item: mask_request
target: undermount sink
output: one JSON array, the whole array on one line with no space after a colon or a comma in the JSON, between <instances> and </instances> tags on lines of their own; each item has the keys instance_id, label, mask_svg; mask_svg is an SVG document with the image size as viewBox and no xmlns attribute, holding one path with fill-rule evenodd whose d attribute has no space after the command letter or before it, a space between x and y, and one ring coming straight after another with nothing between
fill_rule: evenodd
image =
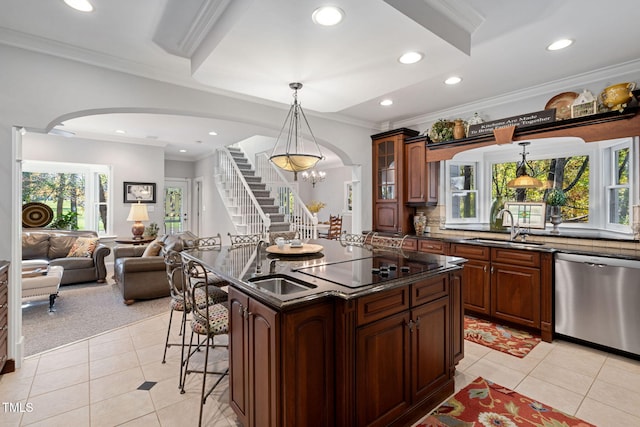
<instances>
[{"instance_id":1,"label":"undermount sink","mask_svg":"<svg viewBox=\"0 0 640 427\"><path fill-rule=\"evenodd\" d=\"M265 290L272 293L280 295L286 295L306 291L310 289L316 288L316 286L311 284L305 283L283 275L270 275L268 276L260 276L249 279L249 282L253 283L258 289Z\"/></svg>"},{"instance_id":2,"label":"undermount sink","mask_svg":"<svg viewBox=\"0 0 640 427\"><path fill-rule=\"evenodd\" d=\"M545 244L544 243L536 242L528 242L504 240L495 239L477 238L465 239L469 241L491 245L497 245L513 247L525 247L529 246L533 247L542 246Z\"/></svg>"}]
</instances>

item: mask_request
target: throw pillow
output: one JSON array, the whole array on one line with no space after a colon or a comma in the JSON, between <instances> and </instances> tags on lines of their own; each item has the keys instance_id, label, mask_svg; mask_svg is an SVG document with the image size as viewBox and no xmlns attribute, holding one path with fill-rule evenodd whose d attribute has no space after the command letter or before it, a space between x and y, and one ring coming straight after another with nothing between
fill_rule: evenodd
<instances>
[{"instance_id":1,"label":"throw pillow","mask_svg":"<svg viewBox=\"0 0 640 427\"><path fill-rule=\"evenodd\" d=\"M157 239L148 244L148 245L142 255L142 257L144 257L159 256L160 252L164 246L162 242Z\"/></svg>"},{"instance_id":2,"label":"throw pillow","mask_svg":"<svg viewBox=\"0 0 640 427\"><path fill-rule=\"evenodd\" d=\"M67 257L91 257L94 251L97 244L98 239L89 237L78 237L68 253Z\"/></svg>"}]
</instances>

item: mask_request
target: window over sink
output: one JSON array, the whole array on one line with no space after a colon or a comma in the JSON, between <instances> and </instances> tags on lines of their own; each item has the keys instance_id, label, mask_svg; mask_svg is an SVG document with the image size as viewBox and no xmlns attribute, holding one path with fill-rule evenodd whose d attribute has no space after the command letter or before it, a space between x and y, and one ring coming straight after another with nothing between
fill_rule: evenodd
<instances>
[{"instance_id":1,"label":"window over sink","mask_svg":"<svg viewBox=\"0 0 640 427\"><path fill-rule=\"evenodd\" d=\"M567 203L561 207L562 228L577 230L606 230L632 236L632 206L639 204L637 191L638 172L632 159L638 157L638 137L586 143L577 138L533 139L527 149L527 173L544 183L541 189L513 189L507 187L507 183L516 177L516 170L520 161L520 147L516 144L495 145L466 151L445 162L445 172L446 226L452 228L475 228L503 230L501 220L495 217L506 201L521 201L534 202L545 201L546 194L553 187L561 188L567 196ZM547 220L552 216L547 211Z\"/></svg>"}]
</instances>

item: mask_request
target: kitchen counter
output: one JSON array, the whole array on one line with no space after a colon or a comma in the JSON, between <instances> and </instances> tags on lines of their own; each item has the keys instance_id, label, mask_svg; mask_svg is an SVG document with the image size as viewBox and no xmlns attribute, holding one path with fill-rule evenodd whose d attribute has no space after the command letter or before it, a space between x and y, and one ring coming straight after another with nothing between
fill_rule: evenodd
<instances>
[{"instance_id":1,"label":"kitchen counter","mask_svg":"<svg viewBox=\"0 0 640 427\"><path fill-rule=\"evenodd\" d=\"M323 250L316 254L287 256L271 254L261 251L260 259L256 261L256 246L232 247L223 247L218 249L194 250L185 250L183 254L202 263L207 268L247 293L274 307L282 310L294 308L321 298L331 296L347 300L414 282L445 272L460 268L459 264L465 261L458 257L430 254L413 251L381 250L355 246L344 246L337 240L318 239L307 242L323 246ZM311 288L287 294L276 293L261 289L255 281L273 276L285 276L310 285ZM392 267L385 273L373 273L372 269L384 270L385 267ZM271 261L275 261L275 270L270 274ZM258 263L260 273L256 274Z\"/></svg>"},{"instance_id":2,"label":"kitchen counter","mask_svg":"<svg viewBox=\"0 0 640 427\"><path fill-rule=\"evenodd\" d=\"M420 236L408 234L407 239L428 240L436 240L448 243L461 243L488 246L499 246L504 247L510 245L514 249L530 250L542 252L558 253L556 252L575 254L601 256L616 258L636 260L640 260L640 250L628 248L630 241L618 241L602 239L586 239L594 243L590 245L567 242L542 242L542 244L531 244L531 242L538 242L537 236L528 236L528 243L524 244L519 244L519 242L509 242L507 232L504 240L493 238L482 238L483 232L477 232L475 237L466 237L454 236L450 233L432 232ZM579 241L582 239L575 239L560 235L553 237L565 240Z\"/></svg>"}]
</instances>

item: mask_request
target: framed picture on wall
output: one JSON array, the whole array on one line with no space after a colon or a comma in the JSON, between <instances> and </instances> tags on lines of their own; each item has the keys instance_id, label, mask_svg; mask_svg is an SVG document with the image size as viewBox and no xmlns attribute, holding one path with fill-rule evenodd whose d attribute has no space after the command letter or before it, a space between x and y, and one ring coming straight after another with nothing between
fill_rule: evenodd
<instances>
[{"instance_id":1,"label":"framed picture on wall","mask_svg":"<svg viewBox=\"0 0 640 427\"><path fill-rule=\"evenodd\" d=\"M128 182L124 182L124 203L135 203L139 202L144 203L156 203L156 183Z\"/></svg>"},{"instance_id":2,"label":"framed picture on wall","mask_svg":"<svg viewBox=\"0 0 640 427\"><path fill-rule=\"evenodd\" d=\"M353 210L353 185L351 181L346 181L344 185L345 186L344 193L344 205L343 209L344 213L351 213Z\"/></svg>"}]
</instances>

